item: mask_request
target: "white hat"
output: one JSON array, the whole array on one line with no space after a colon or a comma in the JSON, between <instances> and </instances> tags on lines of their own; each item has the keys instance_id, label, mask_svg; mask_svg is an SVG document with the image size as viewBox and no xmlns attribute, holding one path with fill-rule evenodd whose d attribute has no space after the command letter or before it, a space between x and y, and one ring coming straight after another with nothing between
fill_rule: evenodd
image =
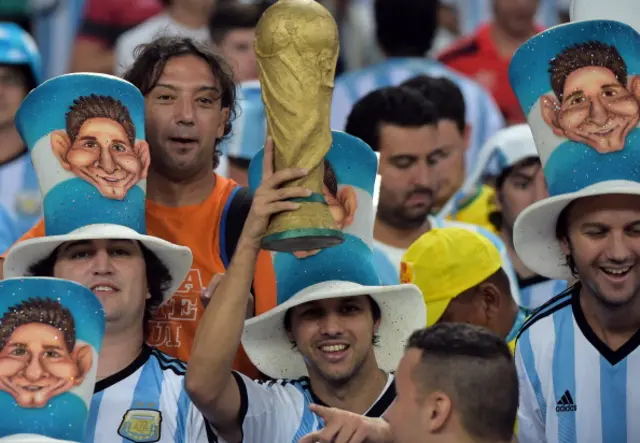
<instances>
[{"instance_id":1,"label":"white hat","mask_svg":"<svg viewBox=\"0 0 640 443\"><path fill-rule=\"evenodd\" d=\"M420 290L414 285L382 286L373 261L373 209L372 204L377 166L376 154L362 140L340 131L332 131L332 145L325 158L334 170L339 189L349 185L356 195L357 205L353 224L343 229L344 243L327 248L308 258L300 259L289 253L275 253L273 262L277 285L277 307L246 321L242 342L245 351L255 366L262 372L273 378L297 378L307 374L305 363L300 354L293 350L284 328L284 319L287 311L293 307L315 300L370 295L381 309L380 325L378 331L379 343L375 350L379 367L387 371L394 371L403 354L405 341L413 331L426 326L426 307ZM263 152L261 150L253 159L249 168L249 183L254 190L261 181Z\"/></svg>"},{"instance_id":2,"label":"white hat","mask_svg":"<svg viewBox=\"0 0 640 443\"><path fill-rule=\"evenodd\" d=\"M571 202L584 197L613 194L625 194L640 195L640 133L638 112L618 117L628 120L603 134L603 126L591 120L592 105L587 101L583 120L561 118L571 104L563 103L567 96L564 92L565 83L572 79L571 91L579 91L586 82L601 81L589 75L594 65L611 71L612 81L619 81L622 68L627 81L618 92L629 95L628 105L637 104L640 99L639 83L640 35L633 28L616 21L594 20L571 23L554 27L533 37L516 52L510 65L510 81L531 127L543 167L550 197L528 207L518 216L514 228L514 246L519 256L528 268L541 275L555 279L569 280L573 277L556 237L556 225L560 214ZM578 70L583 70L581 76L570 76ZM586 101L594 99L585 93Z\"/></svg>"},{"instance_id":3,"label":"white hat","mask_svg":"<svg viewBox=\"0 0 640 443\"><path fill-rule=\"evenodd\" d=\"M293 307L309 302L317 300L368 295L378 304L381 313L380 324L376 334L380 339L374 349L378 366L387 372L394 371L404 352L404 344L412 332L426 325L426 309L420 309L424 304L423 296L417 286L410 284L391 286L365 286L355 283L343 281L326 281L306 288L296 294L287 301L259 316L246 321L242 338L243 347L252 361L261 372L275 379L287 378L293 379L308 375L304 361L297 351L293 349L285 330L284 323L286 312Z\"/></svg>"},{"instance_id":4,"label":"white hat","mask_svg":"<svg viewBox=\"0 0 640 443\"><path fill-rule=\"evenodd\" d=\"M478 155L478 159L472 172L465 180L459 191L455 193L439 212L438 217L445 217L456 211L460 202L468 201L469 196L474 194L490 164L496 164L498 175L524 159L538 156L532 132L528 124L517 124L498 131L484 143Z\"/></svg>"},{"instance_id":5,"label":"white hat","mask_svg":"<svg viewBox=\"0 0 640 443\"><path fill-rule=\"evenodd\" d=\"M168 269L172 284L163 291L164 301L170 298L183 282L192 264L192 255L190 249L146 234L146 177L149 164L149 148L144 139L144 97L134 85L114 76L82 73L59 76L45 82L30 92L16 113L16 126L29 150L37 175L42 195L46 236L19 242L10 249L4 263L4 278L26 276L33 265L49 256L61 244L71 241L103 239L123 239L139 241L159 258ZM110 145L105 149L93 130L122 131L122 146ZM93 163L87 161L88 156L96 154ZM90 146L83 143L93 137L94 141Z\"/></svg>"},{"instance_id":6,"label":"white hat","mask_svg":"<svg viewBox=\"0 0 640 443\"><path fill-rule=\"evenodd\" d=\"M191 267L192 261L192 255L189 248L171 243L157 237L140 234L130 227L114 224L93 224L78 228L65 235L48 236L29 239L15 244L9 251L4 262L4 277L8 278L25 276L30 274L30 267L51 255L57 247L67 242L104 239L113 240L121 239L138 241L152 252L167 268L171 277L171 284L163 292L163 302L168 300L177 290L181 286Z\"/></svg>"}]
</instances>

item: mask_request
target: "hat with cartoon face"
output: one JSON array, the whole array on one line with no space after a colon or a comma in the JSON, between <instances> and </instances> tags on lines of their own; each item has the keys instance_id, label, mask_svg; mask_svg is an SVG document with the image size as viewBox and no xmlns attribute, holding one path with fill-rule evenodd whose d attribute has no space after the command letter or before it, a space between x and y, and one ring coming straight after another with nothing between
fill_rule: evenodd
<instances>
[{"instance_id":1,"label":"hat with cartoon face","mask_svg":"<svg viewBox=\"0 0 640 443\"><path fill-rule=\"evenodd\" d=\"M343 132L332 131L333 143L325 158L324 196L337 225L342 229L345 240L342 244L299 256L289 253L274 253L274 266L276 277L278 306L263 314L246 321L242 341L243 346L249 357L259 370L273 378L296 378L308 374L302 356L292 349L284 327L284 319L287 311L296 306L316 300L368 295L380 306L381 320L377 334L380 339L375 349L378 366L387 371L394 371L404 351L404 342L411 332L426 325L426 310L420 290L412 284L382 286L373 263L373 197L377 160L371 148L359 139ZM262 176L263 150L251 162L249 172L250 187L254 191L259 186Z\"/></svg>"},{"instance_id":2,"label":"hat with cartoon face","mask_svg":"<svg viewBox=\"0 0 640 443\"><path fill-rule=\"evenodd\" d=\"M550 197L531 205L519 215L514 228L514 243L517 253L528 267L539 274L550 278L571 279L571 273L556 237L556 226L559 215L573 201L583 197L610 194L640 194L640 56L640 35L632 27L617 21L593 20L566 24L552 28L533 37L516 52L510 65L510 81L531 127L547 183Z\"/></svg>"},{"instance_id":3,"label":"hat with cartoon face","mask_svg":"<svg viewBox=\"0 0 640 443\"><path fill-rule=\"evenodd\" d=\"M70 281L50 278L17 278L0 281L0 411L0 441L41 443L50 441L85 442L87 420L96 379L98 358L105 330L105 316L100 301L88 288Z\"/></svg>"},{"instance_id":4,"label":"hat with cartoon face","mask_svg":"<svg viewBox=\"0 0 640 443\"><path fill-rule=\"evenodd\" d=\"M443 207L438 214L438 218L443 218L457 211L463 202L468 200L477 190L477 186L481 183L490 165L495 165L494 173L500 176L503 172L528 158L537 158L538 154L529 124L517 124L498 131L484 143L478 155L478 159L474 168L460 189Z\"/></svg>"},{"instance_id":5,"label":"hat with cartoon face","mask_svg":"<svg viewBox=\"0 0 640 443\"><path fill-rule=\"evenodd\" d=\"M192 255L189 249L146 234L145 217L146 179L150 161L149 147L145 140L144 127L144 98L137 88L128 82L113 76L98 74L67 74L47 81L32 91L23 102L16 115L16 125L21 136L28 147L37 174L42 195L46 237L25 240L11 248L4 263L4 277L28 276L30 267L49 256L63 242L100 239L125 239L139 241L158 257L168 269L172 278L171 286L164 291L165 301L172 295L186 277L192 262Z\"/></svg>"}]
</instances>

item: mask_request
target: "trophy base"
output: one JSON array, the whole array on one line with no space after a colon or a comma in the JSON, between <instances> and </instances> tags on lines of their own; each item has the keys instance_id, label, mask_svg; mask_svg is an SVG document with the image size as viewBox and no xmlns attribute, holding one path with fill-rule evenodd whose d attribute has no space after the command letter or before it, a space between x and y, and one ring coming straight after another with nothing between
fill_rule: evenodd
<instances>
[{"instance_id":1,"label":"trophy base","mask_svg":"<svg viewBox=\"0 0 640 443\"><path fill-rule=\"evenodd\" d=\"M40 435L32 434L16 434L6 437L0 438L0 442L13 443L78 443L72 441L55 439L53 438Z\"/></svg>"},{"instance_id":2,"label":"trophy base","mask_svg":"<svg viewBox=\"0 0 640 443\"><path fill-rule=\"evenodd\" d=\"M333 229L321 228L303 228L301 229L294 229L272 234L263 238L262 243L262 248L266 250L280 252L286 252L309 251L323 249L338 245L344 242L344 237L342 231Z\"/></svg>"}]
</instances>

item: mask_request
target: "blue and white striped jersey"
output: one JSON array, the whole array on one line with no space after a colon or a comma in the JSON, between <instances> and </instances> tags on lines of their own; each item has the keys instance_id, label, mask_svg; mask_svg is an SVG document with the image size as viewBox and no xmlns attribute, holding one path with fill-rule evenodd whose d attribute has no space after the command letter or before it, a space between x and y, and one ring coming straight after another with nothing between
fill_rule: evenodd
<instances>
[{"instance_id":1,"label":"blue and white striped jersey","mask_svg":"<svg viewBox=\"0 0 640 443\"><path fill-rule=\"evenodd\" d=\"M0 203L7 211L14 221L18 236L20 236L27 231L37 222L41 215L42 211L41 197L38 180L29 153L25 153L3 164L0 164Z\"/></svg>"},{"instance_id":2,"label":"blue and white striped jersey","mask_svg":"<svg viewBox=\"0 0 640 443\"><path fill-rule=\"evenodd\" d=\"M524 325L517 342L515 359L518 371L520 391L520 402L518 414L518 439L520 443L635 443L640 441L640 421L635 417L640 409L640 385L637 380L640 369L640 331L618 350L613 351L597 337L586 321L579 299L580 284L578 283L539 308Z\"/></svg>"},{"instance_id":3,"label":"blue and white striped jersey","mask_svg":"<svg viewBox=\"0 0 640 443\"><path fill-rule=\"evenodd\" d=\"M534 310L561 293L567 288L567 281L563 280L554 280L541 276L536 276L531 278L519 280L521 302L521 306L530 310Z\"/></svg>"},{"instance_id":4,"label":"blue and white striped jersey","mask_svg":"<svg viewBox=\"0 0 640 443\"><path fill-rule=\"evenodd\" d=\"M437 77L445 77L456 83L463 93L466 109L466 120L471 128L471 135L468 149L466 153L466 165L474 165L479 151L486 140L504 126L504 119L499 109L488 92L471 80L456 73L437 61L424 58L393 58L361 70L347 73L340 76L336 79L331 112L331 129L344 131L347 119L355 103L370 92L385 87L398 85L408 79L420 75L427 75ZM473 169L468 167L468 172Z\"/></svg>"},{"instance_id":5,"label":"blue and white striped jersey","mask_svg":"<svg viewBox=\"0 0 640 443\"><path fill-rule=\"evenodd\" d=\"M100 381L96 385L90 408L85 443L128 443L133 442L194 443L217 442L216 436L206 420L190 401L184 387L184 375L186 371L186 364L146 345L138 358L122 371Z\"/></svg>"},{"instance_id":6,"label":"blue and white striped jersey","mask_svg":"<svg viewBox=\"0 0 640 443\"><path fill-rule=\"evenodd\" d=\"M239 373L233 372L234 376L239 387L242 399L241 407L243 426L244 443L286 443L290 442L295 443L307 434L323 428L324 424L320 417L311 412L308 406L312 403L323 405L324 403L313 394L307 377L295 380L283 380L263 382L254 381ZM378 398L364 415L370 417L382 417L394 401L396 393L393 373L389 374L387 384Z\"/></svg>"}]
</instances>

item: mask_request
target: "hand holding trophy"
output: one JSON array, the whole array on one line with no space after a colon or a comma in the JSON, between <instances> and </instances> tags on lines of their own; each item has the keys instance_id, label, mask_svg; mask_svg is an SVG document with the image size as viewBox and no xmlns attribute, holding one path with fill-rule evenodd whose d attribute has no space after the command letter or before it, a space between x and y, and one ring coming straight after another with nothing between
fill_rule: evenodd
<instances>
[{"instance_id":1,"label":"hand holding trophy","mask_svg":"<svg viewBox=\"0 0 640 443\"><path fill-rule=\"evenodd\" d=\"M337 24L329 12L315 0L279 0L264 13L257 26L255 48L257 54L262 95L267 119L267 132L274 142L274 171L289 168L303 168L310 172L304 177L290 182L285 186L301 186L311 189L311 197L295 200L302 205L299 210L273 215L261 246L268 250L287 252L317 250L343 243L343 237L330 212L323 194L325 169L324 159L332 143L330 124L330 111L339 46Z\"/></svg>"}]
</instances>

